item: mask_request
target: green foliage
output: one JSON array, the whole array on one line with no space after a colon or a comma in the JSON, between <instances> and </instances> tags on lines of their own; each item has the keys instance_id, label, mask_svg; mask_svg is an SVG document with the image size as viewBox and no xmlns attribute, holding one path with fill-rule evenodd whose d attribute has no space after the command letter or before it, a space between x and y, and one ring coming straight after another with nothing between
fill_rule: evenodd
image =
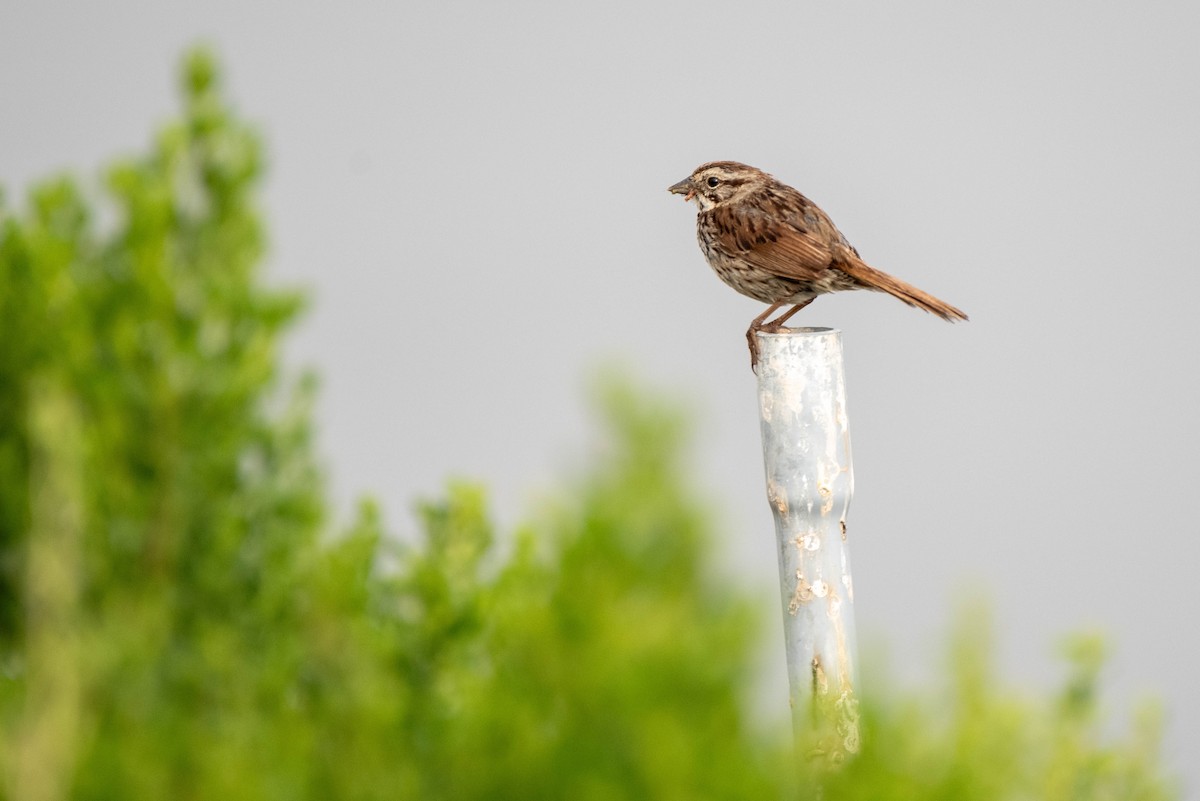
<instances>
[{"instance_id":1,"label":"green foliage","mask_svg":"<svg viewBox=\"0 0 1200 801\"><path fill-rule=\"evenodd\" d=\"M407 607L404 618L405 668L416 680L417 759L425 774L418 798L740 798L778 795L777 779L769 768L770 742L750 725L742 695L751 684L759 618L748 598L705 571L708 535L696 502L677 482L678 424L666 411L643 407L627 391L610 397L611 451L545 521L520 533L511 556L485 571L492 540L478 490L457 486L446 502L423 507L427 544L409 555L399 586Z\"/></svg>"},{"instance_id":2,"label":"green foliage","mask_svg":"<svg viewBox=\"0 0 1200 801\"><path fill-rule=\"evenodd\" d=\"M809 776L809 781L824 785L827 798L847 800L927 799L933 801L957 799L1038 799L1042 801L1145 801L1178 798L1177 790L1164 777L1158 758L1161 717L1154 705L1140 710L1136 727L1127 742L1108 742L1101 736L1098 681L1104 645L1096 636L1075 636L1067 642L1068 677L1058 698L1033 699L1004 688L992 672L990 624L983 606L964 608L951 638L949 675L936 696L907 696L877 688L864 707L864 750L841 771Z\"/></svg>"},{"instance_id":3,"label":"green foliage","mask_svg":"<svg viewBox=\"0 0 1200 801\"><path fill-rule=\"evenodd\" d=\"M197 52L184 64L184 116L160 135L147 155L115 165L105 181L115 223L99 226L92 202L66 178L36 188L20 215L0 206L0 656L0 798L15 799L719 799L813 797L818 783L830 799L1164 799L1173 797L1157 763L1158 721L1148 712L1127 742L1100 738L1097 682L1103 651L1095 639L1077 638L1068 649L1072 671L1060 696L1039 704L997 687L979 614L968 615L955 638L950 680L930 699L878 692L862 703L863 751L839 770L827 773L793 756L783 719L762 721L749 711L764 620L776 606L713 570L713 536L704 505L682 477L683 425L676 410L609 378L598 391L607 434L585 473L512 537L496 536L481 488L463 484L419 508L421 539L405 548L384 537L377 509L366 503L348 530L326 537L325 502L310 440L312 382L280 386L277 341L301 308L297 295L263 288L257 273L264 237L252 194L262 167L258 139L228 110L213 60Z\"/></svg>"}]
</instances>

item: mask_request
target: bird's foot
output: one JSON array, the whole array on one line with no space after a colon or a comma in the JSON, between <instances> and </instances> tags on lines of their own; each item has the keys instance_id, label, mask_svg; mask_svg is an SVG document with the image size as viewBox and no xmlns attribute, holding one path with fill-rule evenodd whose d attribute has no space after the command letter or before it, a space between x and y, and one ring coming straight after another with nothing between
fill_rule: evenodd
<instances>
[{"instance_id":1,"label":"bird's foot","mask_svg":"<svg viewBox=\"0 0 1200 801\"><path fill-rule=\"evenodd\" d=\"M751 365L752 371L756 371L759 354L758 342L756 336L758 332L778 333L786 329L785 322L812 302L813 297L798 304L793 305L791 309L770 322L763 322L783 304L779 303L774 304L765 312L753 320L746 334L751 356Z\"/></svg>"},{"instance_id":2,"label":"bird's foot","mask_svg":"<svg viewBox=\"0 0 1200 801\"><path fill-rule=\"evenodd\" d=\"M746 332L746 336L750 352L752 372L756 372L756 367L759 355L759 350L756 335L762 328L762 323L753 323Z\"/></svg>"}]
</instances>

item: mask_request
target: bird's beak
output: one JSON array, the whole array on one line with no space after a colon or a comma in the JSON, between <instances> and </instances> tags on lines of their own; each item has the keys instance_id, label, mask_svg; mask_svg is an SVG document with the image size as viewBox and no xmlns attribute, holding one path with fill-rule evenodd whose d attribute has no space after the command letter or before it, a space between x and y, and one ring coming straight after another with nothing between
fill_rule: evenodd
<instances>
[{"instance_id":1,"label":"bird's beak","mask_svg":"<svg viewBox=\"0 0 1200 801\"><path fill-rule=\"evenodd\" d=\"M672 193L685 195L685 201L690 201L693 197L695 193L691 182L691 178L689 177L671 186L668 191Z\"/></svg>"}]
</instances>

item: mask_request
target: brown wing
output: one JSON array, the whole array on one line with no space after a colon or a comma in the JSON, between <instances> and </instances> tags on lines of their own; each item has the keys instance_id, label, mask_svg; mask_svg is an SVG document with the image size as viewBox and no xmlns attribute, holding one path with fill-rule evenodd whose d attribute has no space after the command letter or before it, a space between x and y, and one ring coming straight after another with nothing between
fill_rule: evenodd
<instances>
[{"instance_id":1,"label":"brown wing","mask_svg":"<svg viewBox=\"0 0 1200 801\"><path fill-rule=\"evenodd\" d=\"M785 196L774 192L760 194L746 201L720 206L703 213L708 216L715 239L714 245L728 255L743 258L760 268L780 276L801 280L811 280L819 277L841 251L850 247L822 211L794 190Z\"/></svg>"}]
</instances>

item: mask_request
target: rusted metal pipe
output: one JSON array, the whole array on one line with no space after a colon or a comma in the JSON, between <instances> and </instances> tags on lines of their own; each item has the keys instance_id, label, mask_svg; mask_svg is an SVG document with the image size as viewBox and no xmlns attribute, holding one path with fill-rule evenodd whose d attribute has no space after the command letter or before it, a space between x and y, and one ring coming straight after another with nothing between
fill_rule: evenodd
<instances>
[{"instance_id":1,"label":"rusted metal pipe","mask_svg":"<svg viewBox=\"0 0 1200 801\"><path fill-rule=\"evenodd\" d=\"M857 655L853 609L854 594L847 539L846 517L853 490L850 438L846 409L841 332L825 328L786 328L777 333L758 332L759 359L757 370L767 494L776 527L791 708L797 742L810 756L836 765L858 751L860 738L857 693Z\"/></svg>"}]
</instances>

